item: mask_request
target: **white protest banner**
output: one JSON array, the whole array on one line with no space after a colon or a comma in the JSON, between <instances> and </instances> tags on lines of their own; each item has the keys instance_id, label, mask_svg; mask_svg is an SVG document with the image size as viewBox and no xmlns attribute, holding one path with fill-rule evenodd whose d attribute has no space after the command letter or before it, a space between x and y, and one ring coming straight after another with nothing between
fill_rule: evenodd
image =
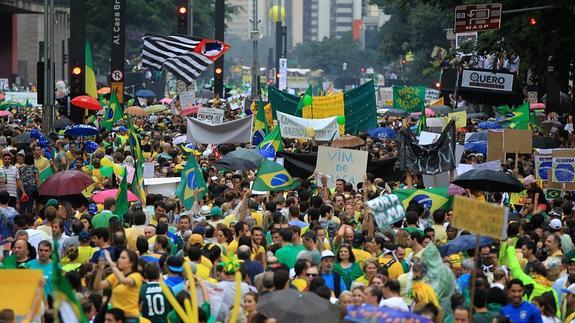
<instances>
[{"instance_id":1,"label":"white protest banner","mask_svg":"<svg viewBox=\"0 0 575 323\"><path fill-rule=\"evenodd\" d=\"M337 179L342 179L356 187L357 183L363 182L363 178L366 173L368 155L367 151L352 150L348 149L335 148L324 146L319 146L316 167L317 172L321 174L330 175L328 179L328 187L335 187L335 183Z\"/></svg>"},{"instance_id":2,"label":"white protest banner","mask_svg":"<svg viewBox=\"0 0 575 323\"><path fill-rule=\"evenodd\" d=\"M539 180L547 181L548 179L548 172L550 168L551 170L552 165L552 161L553 159L551 155L542 155L536 154L534 157L536 173L536 179Z\"/></svg>"},{"instance_id":3,"label":"white protest banner","mask_svg":"<svg viewBox=\"0 0 575 323\"><path fill-rule=\"evenodd\" d=\"M182 91L184 92L180 92L179 96L180 102L180 107L184 108L191 107L193 104L194 99L195 101L195 92L193 91Z\"/></svg>"},{"instance_id":4,"label":"white protest banner","mask_svg":"<svg viewBox=\"0 0 575 323\"><path fill-rule=\"evenodd\" d=\"M405 217L405 211L402 204L397 196L398 195L391 194L387 195L383 195L371 200L366 202L366 206L373 211L375 221L378 227L381 228L394 223L401 220Z\"/></svg>"},{"instance_id":5,"label":"white protest banner","mask_svg":"<svg viewBox=\"0 0 575 323\"><path fill-rule=\"evenodd\" d=\"M202 107L198 109L198 114L196 119L209 123L214 124L219 124L223 123L224 111L225 110L214 108L210 108Z\"/></svg>"},{"instance_id":6,"label":"white protest banner","mask_svg":"<svg viewBox=\"0 0 575 323\"><path fill-rule=\"evenodd\" d=\"M493 160L495 161L484 162L486 163L473 164L473 168L476 169L487 169L497 171L501 170L501 162L498 160Z\"/></svg>"},{"instance_id":7,"label":"white protest banner","mask_svg":"<svg viewBox=\"0 0 575 323\"><path fill-rule=\"evenodd\" d=\"M283 138L298 138L311 139L308 135L307 128L313 128L315 132L315 141L329 141L339 137L339 126L337 122L337 117L333 117L320 119L306 119L293 116L277 111L278 124Z\"/></svg>"},{"instance_id":8,"label":"white protest banner","mask_svg":"<svg viewBox=\"0 0 575 323\"><path fill-rule=\"evenodd\" d=\"M37 106L37 93L35 92L5 92L5 101L11 101L20 103L25 104L27 103L32 105L33 106Z\"/></svg>"}]
</instances>

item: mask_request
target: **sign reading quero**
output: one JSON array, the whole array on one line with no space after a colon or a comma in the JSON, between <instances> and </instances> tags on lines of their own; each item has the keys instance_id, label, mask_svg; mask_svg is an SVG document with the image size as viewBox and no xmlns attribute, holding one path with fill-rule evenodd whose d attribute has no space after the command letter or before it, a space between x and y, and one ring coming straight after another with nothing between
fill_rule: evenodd
<instances>
[{"instance_id":1,"label":"sign reading quero","mask_svg":"<svg viewBox=\"0 0 575 323\"><path fill-rule=\"evenodd\" d=\"M510 73L494 73L490 71L476 70L463 70L461 80L461 88L472 88L490 91L512 92L513 88L513 81L514 75Z\"/></svg>"}]
</instances>

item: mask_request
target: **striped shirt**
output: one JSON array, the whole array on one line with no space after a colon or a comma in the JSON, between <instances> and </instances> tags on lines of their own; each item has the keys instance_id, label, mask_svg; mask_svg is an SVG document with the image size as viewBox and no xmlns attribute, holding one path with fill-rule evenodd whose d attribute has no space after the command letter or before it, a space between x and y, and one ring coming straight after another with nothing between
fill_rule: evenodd
<instances>
[{"instance_id":1,"label":"striped shirt","mask_svg":"<svg viewBox=\"0 0 575 323\"><path fill-rule=\"evenodd\" d=\"M17 168L14 166L9 166L8 168L4 167L0 167L0 191L6 190L11 196L17 198L17 181L19 178L19 174ZM3 180L6 179L6 182Z\"/></svg>"}]
</instances>

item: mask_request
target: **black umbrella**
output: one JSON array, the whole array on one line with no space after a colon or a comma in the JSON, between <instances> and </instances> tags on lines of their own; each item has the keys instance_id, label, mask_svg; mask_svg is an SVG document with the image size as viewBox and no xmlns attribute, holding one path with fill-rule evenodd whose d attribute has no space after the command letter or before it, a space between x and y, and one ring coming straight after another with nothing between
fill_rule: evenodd
<instances>
[{"instance_id":1,"label":"black umbrella","mask_svg":"<svg viewBox=\"0 0 575 323\"><path fill-rule=\"evenodd\" d=\"M339 312L336 307L327 300L320 297L314 293L310 292L300 292L294 289L288 289L272 292L265 295L257 304L257 311L265 316L274 318L281 323L290 323L294 322L305 323L330 323L339 322Z\"/></svg>"},{"instance_id":2,"label":"black umbrella","mask_svg":"<svg viewBox=\"0 0 575 323\"><path fill-rule=\"evenodd\" d=\"M28 144L32 143L33 139L31 137L31 132L29 131L27 131L19 135L14 138L14 142L18 144Z\"/></svg>"},{"instance_id":3,"label":"black umbrella","mask_svg":"<svg viewBox=\"0 0 575 323\"><path fill-rule=\"evenodd\" d=\"M70 119L63 117L54 121L54 128L57 129L64 129L68 126L73 124L73 123Z\"/></svg>"},{"instance_id":4,"label":"black umbrella","mask_svg":"<svg viewBox=\"0 0 575 323\"><path fill-rule=\"evenodd\" d=\"M540 126L541 129L546 132L550 132L553 127L560 129L562 126L561 122L554 120L546 120L541 123Z\"/></svg>"},{"instance_id":5,"label":"black umbrella","mask_svg":"<svg viewBox=\"0 0 575 323\"><path fill-rule=\"evenodd\" d=\"M443 245L438 248L442 257L443 257L463 251L474 249L477 243L477 235L460 235L446 244ZM492 238L481 236L479 240L479 247L486 246L496 243L496 241Z\"/></svg>"},{"instance_id":6,"label":"black umbrella","mask_svg":"<svg viewBox=\"0 0 575 323\"><path fill-rule=\"evenodd\" d=\"M502 171L497 171L486 169L473 169L457 177L452 183L463 188L479 191L494 192L520 192L525 189L524 185L516 178Z\"/></svg>"},{"instance_id":7,"label":"black umbrella","mask_svg":"<svg viewBox=\"0 0 575 323\"><path fill-rule=\"evenodd\" d=\"M533 148L548 149L559 148L561 143L558 139L551 137L546 137L538 136L533 138L533 142L532 144Z\"/></svg>"},{"instance_id":8,"label":"black umbrella","mask_svg":"<svg viewBox=\"0 0 575 323\"><path fill-rule=\"evenodd\" d=\"M223 168L229 170L251 170L258 169L262 161L263 157L258 151L259 150L251 149L237 148L237 149L224 155L223 158L213 163L214 167Z\"/></svg>"},{"instance_id":9,"label":"black umbrella","mask_svg":"<svg viewBox=\"0 0 575 323\"><path fill-rule=\"evenodd\" d=\"M398 109L390 109L384 113L384 115L389 116L402 117L407 116L408 113L406 111Z\"/></svg>"}]
</instances>

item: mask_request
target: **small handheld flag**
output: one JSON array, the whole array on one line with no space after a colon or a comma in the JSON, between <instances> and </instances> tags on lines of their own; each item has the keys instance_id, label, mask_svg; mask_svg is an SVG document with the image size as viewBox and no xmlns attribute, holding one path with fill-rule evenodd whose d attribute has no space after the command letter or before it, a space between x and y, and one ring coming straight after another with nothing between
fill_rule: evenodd
<instances>
[{"instance_id":1,"label":"small handheld flag","mask_svg":"<svg viewBox=\"0 0 575 323\"><path fill-rule=\"evenodd\" d=\"M299 181L293 179L284 167L277 163L267 159L263 159L255 178L252 188L253 190L262 191L269 191L292 190L296 188L300 185Z\"/></svg>"}]
</instances>

